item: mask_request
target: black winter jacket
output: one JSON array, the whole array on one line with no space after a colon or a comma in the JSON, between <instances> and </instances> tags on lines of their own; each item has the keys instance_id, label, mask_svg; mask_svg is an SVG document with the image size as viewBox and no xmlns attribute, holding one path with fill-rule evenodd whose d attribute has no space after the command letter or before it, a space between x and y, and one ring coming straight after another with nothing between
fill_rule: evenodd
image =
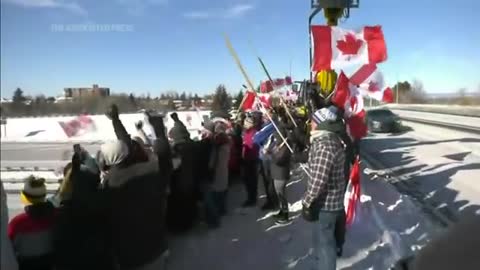
<instances>
[{"instance_id":1,"label":"black winter jacket","mask_svg":"<svg viewBox=\"0 0 480 270\"><path fill-rule=\"evenodd\" d=\"M167 248L166 225L165 221L166 199L166 184L158 182L161 174L157 160L153 158L147 162L137 163L125 168L113 168L109 173L108 180L107 194L109 211L107 215L109 227L109 231L114 257L121 269L128 269L143 266L153 261L165 252Z\"/></svg>"}]
</instances>

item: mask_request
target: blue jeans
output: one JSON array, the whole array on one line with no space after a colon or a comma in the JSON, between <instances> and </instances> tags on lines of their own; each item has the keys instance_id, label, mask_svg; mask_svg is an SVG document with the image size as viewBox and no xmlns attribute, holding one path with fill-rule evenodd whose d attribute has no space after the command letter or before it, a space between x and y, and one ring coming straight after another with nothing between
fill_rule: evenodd
<instances>
[{"instance_id":1,"label":"blue jeans","mask_svg":"<svg viewBox=\"0 0 480 270\"><path fill-rule=\"evenodd\" d=\"M336 242L335 237L335 225L337 220L341 214L343 210L339 211L319 211L319 220L313 224L313 252L312 256L313 260L312 270L336 270L337 250Z\"/></svg>"}]
</instances>

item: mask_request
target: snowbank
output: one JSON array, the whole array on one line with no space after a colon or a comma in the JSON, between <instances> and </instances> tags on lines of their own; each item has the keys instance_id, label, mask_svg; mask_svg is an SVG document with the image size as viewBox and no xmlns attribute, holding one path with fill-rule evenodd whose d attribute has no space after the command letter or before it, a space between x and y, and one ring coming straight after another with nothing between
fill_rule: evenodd
<instances>
[{"instance_id":1,"label":"snowbank","mask_svg":"<svg viewBox=\"0 0 480 270\"><path fill-rule=\"evenodd\" d=\"M61 127L60 122L71 122L76 117L52 117L30 118L8 118L6 128L2 127L2 142L81 142L104 141L116 139L111 122L105 115L93 115L88 117L92 120L93 125L86 130L75 136L69 137ZM209 117L211 111L186 111L184 112L177 112L179 118L188 128L193 138L197 136L204 117ZM136 134L135 125L136 121L144 120L144 115L140 113L134 114L121 114L120 117L129 134ZM173 120L169 117L165 117L166 126L169 130L173 125ZM149 135L153 132L145 127L146 134Z\"/></svg>"}]
</instances>

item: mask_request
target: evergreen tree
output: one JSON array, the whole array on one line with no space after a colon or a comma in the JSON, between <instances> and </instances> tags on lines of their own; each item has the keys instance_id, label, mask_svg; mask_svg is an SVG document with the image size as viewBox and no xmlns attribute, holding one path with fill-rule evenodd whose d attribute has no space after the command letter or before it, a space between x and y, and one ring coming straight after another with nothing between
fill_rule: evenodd
<instances>
[{"instance_id":1,"label":"evergreen tree","mask_svg":"<svg viewBox=\"0 0 480 270\"><path fill-rule=\"evenodd\" d=\"M234 107L237 108L239 107L244 97L244 94L242 90L240 90L236 96L235 99Z\"/></svg>"},{"instance_id":2,"label":"evergreen tree","mask_svg":"<svg viewBox=\"0 0 480 270\"><path fill-rule=\"evenodd\" d=\"M212 111L217 112L229 113L228 112L231 107L231 99L226 90L225 86L221 83L216 89L215 93L213 97L212 107Z\"/></svg>"},{"instance_id":3,"label":"evergreen tree","mask_svg":"<svg viewBox=\"0 0 480 270\"><path fill-rule=\"evenodd\" d=\"M26 101L23 90L22 90L19 88L17 88L14 93L12 99L13 102L18 104Z\"/></svg>"}]
</instances>

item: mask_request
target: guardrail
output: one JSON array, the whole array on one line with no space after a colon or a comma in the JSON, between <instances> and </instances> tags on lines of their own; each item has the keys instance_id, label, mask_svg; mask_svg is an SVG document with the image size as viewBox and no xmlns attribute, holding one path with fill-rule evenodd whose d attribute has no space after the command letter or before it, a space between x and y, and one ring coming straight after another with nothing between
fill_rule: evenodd
<instances>
[{"instance_id":1,"label":"guardrail","mask_svg":"<svg viewBox=\"0 0 480 270\"><path fill-rule=\"evenodd\" d=\"M460 131L477 134L480 134L480 127L477 127L464 125L453 123L449 123L432 120L427 119L423 119L408 117L400 117L401 120L412 122L429 125L441 127L454 130Z\"/></svg>"},{"instance_id":2,"label":"guardrail","mask_svg":"<svg viewBox=\"0 0 480 270\"><path fill-rule=\"evenodd\" d=\"M480 106L472 106L450 105L444 105L422 104L389 104L385 106L391 109L398 110L404 110L411 111L424 112L453 115L475 117L480 117Z\"/></svg>"}]
</instances>

